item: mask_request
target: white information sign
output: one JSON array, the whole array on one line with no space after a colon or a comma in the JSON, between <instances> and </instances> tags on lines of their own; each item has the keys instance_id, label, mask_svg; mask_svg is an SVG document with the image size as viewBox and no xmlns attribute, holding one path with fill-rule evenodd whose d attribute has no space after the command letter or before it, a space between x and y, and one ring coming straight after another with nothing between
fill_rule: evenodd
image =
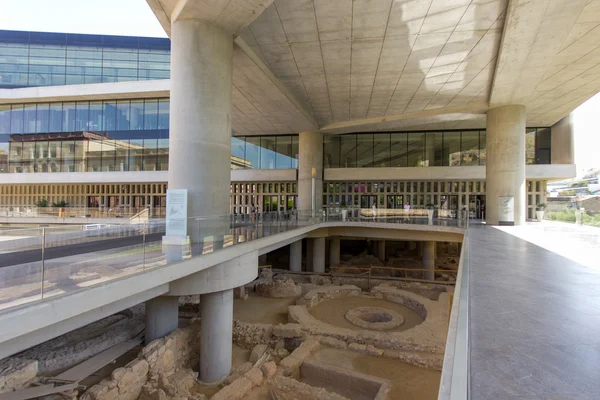
<instances>
[{"instance_id":1,"label":"white information sign","mask_svg":"<svg viewBox=\"0 0 600 400\"><path fill-rule=\"evenodd\" d=\"M176 236L183 237L187 236L187 189L168 189L167 192L166 226L166 236Z\"/></svg>"},{"instance_id":2,"label":"white information sign","mask_svg":"<svg viewBox=\"0 0 600 400\"><path fill-rule=\"evenodd\" d=\"M499 198L499 225L514 225L514 197L510 196L503 196Z\"/></svg>"}]
</instances>

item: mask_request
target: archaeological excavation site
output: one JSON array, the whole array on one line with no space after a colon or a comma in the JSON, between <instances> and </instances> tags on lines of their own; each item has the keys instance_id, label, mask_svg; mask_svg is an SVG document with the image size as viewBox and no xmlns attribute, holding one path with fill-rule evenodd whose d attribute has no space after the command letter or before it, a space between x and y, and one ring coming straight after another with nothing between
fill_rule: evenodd
<instances>
[{"instance_id":1,"label":"archaeological excavation site","mask_svg":"<svg viewBox=\"0 0 600 400\"><path fill-rule=\"evenodd\" d=\"M376 240L360 238L328 238L323 259L329 261L324 272L315 272L314 253L319 250L308 242L300 253L301 271L289 266L296 256L289 245L258 256L258 276L251 282L232 290L233 318L231 352L212 353L207 365L201 362L203 349L212 346L202 340L218 342L219 330L211 330L213 337L202 334L203 325L223 316L203 318L203 295L177 296L178 328L150 341L148 333L154 315L149 312L150 302L135 305L0 361L0 400L11 400L35 398L52 399L77 398L87 400L241 399L258 400L330 400L437 399L438 395L453 296L461 254L461 242L441 242ZM224 361L216 358L230 358L230 373L209 384L202 381L203 369Z\"/></svg>"}]
</instances>

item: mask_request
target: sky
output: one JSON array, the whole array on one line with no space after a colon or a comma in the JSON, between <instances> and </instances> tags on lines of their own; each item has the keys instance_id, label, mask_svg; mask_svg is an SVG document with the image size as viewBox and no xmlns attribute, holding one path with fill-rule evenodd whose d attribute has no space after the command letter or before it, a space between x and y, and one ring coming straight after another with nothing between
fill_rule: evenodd
<instances>
[{"instance_id":1,"label":"sky","mask_svg":"<svg viewBox=\"0 0 600 400\"><path fill-rule=\"evenodd\" d=\"M0 0L0 29L15 30L79 33L160 37L168 37L145 0ZM600 93L574 111L575 139L575 159L579 176L586 170L600 167Z\"/></svg>"}]
</instances>

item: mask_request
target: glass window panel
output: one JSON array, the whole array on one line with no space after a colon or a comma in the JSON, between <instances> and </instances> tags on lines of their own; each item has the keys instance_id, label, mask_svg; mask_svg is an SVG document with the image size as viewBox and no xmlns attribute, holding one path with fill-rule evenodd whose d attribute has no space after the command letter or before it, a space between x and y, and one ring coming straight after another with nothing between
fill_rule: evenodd
<instances>
[{"instance_id":1,"label":"glass window panel","mask_svg":"<svg viewBox=\"0 0 600 400\"><path fill-rule=\"evenodd\" d=\"M64 132L71 132L75 130L75 125L76 107L74 102L63 102L62 117L63 117L62 130Z\"/></svg>"},{"instance_id":2,"label":"glass window panel","mask_svg":"<svg viewBox=\"0 0 600 400\"><path fill-rule=\"evenodd\" d=\"M116 102L103 102L103 131L116 131Z\"/></svg>"},{"instance_id":3,"label":"glass window panel","mask_svg":"<svg viewBox=\"0 0 600 400\"><path fill-rule=\"evenodd\" d=\"M8 142L0 142L0 173L5 173L9 172L9 156L10 146Z\"/></svg>"},{"instance_id":4,"label":"glass window panel","mask_svg":"<svg viewBox=\"0 0 600 400\"><path fill-rule=\"evenodd\" d=\"M357 137L356 149L357 158L356 167L373 167L373 134L358 134Z\"/></svg>"},{"instance_id":5,"label":"glass window panel","mask_svg":"<svg viewBox=\"0 0 600 400\"><path fill-rule=\"evenodd\" d=\"M50 113L49 132L62 132L62 103L50 103Z\"/></svg>"},{"instance_id":6,"label":"glass window panel","mask_svg":"<svg viewBox=\"0 0 600 400\"><path fill-rule=\"evenodd\" d=\"M424 161L425 141L425 133L408 133L408 147L407 151L408 157L408 167L419 167L426 166Z\"/></svg>"},{"instance_id":7,"label":"glass window panel","mask_svg":"<svg viewBox=\"0 0 600 400\"><path fill-rule=\"evenodd\" d=\"M157 170L164 171L168 170L168 159L169 139L157 139Z\"/></svg>"},{"instance_id":8,"label":"glass window panel","mask_svg":"<svg viewBox=\"0 0 600 400\"><path fill-rule=\"evenodd\" d=\"M50 103L41 103L36 106L37 108L36 124L35 131L37 133L45 133L49 132L50 112Z\"/></svg>"},{"instance_id":9,"label":"glass window panel","mask_svg":"<svg viewBox=\"0 0 600 400\"><path fill-rule=\"evenodd\" d=\"M116 108L117 106L117 114L116 118L117 122L117 130L122 131L130 130L130 101L126 100L124 101L117 101Z\"/></svg>"},{"instance_id":10,"label":"glass window panel","mask_svg":"<svg viewBox=\"0 0 600 400\"><path fill-rule=\"evenodd\" d=\"M96 139L87 141L87 147L85 155L86 164L86 168L87 172L98 172L102 171L102 139Z\"/></svg>"},{"instance_id":11,"label":"glass window panel","mask_svg":"<svg viewBox=\"0 0 600 400\"><path fill-rule=\"evenodd\" d=\"M536 130L534 129L528 128L526 132L526 164L535 164L535 151L536 143L535 145Z\"/></svg>"},{"instance_id":12,"label":"glass window panel","mask_svg":"<svg viewBox=\"0 0 600 400\"><path fill-rule=\"evenodd\" d=\"M461 158L461 132L445 132L443 139L443 147L442 166L459 166Z\"/></svg>"},{"instance_id":13,"label":"glass window panel","mask_svg":"<svg viewBox=\"0 0 600 400\"><path fill-rule=\"evenodd\" d=\"M11 133L23 133L23 123L24 115L23 108L24 110L22 103L17 105L12 105L11 114Z\"/></svg>"},{"instance_id":14,"label":"glass window panel","mask_svg":"<svg viewBox=\"0 0 600 400\"><path fill-rule=\"evenodd\" d=\"M36 103L32 104L24 104L24 120L23 133L36 133Z\"/></svg>"},{"instance_id":15,"label":"glass window panel","mask_svg":"<svg viewBox=\"0 0 600 400\"><path fill-rule=\"evenodd\" d=\"M536 140L536 164L551 164L551 128L541 128L537 129Z\"/></svg>"},{"instance_id":16,"label":"glass window panel","mask_svg":"<svg viewBox=\"0 0 600 400\"><path fill-rule=\"evenodd\" d=\"M116 140L115 159L115 171L129 171L128 161L129 163L129 140Z\"/></svg>"},{"instance_id":17,"label":"glass window panel","mask_svg":"<svg viewBox=\"0 0 600 400\"><path fill-rule=\"evenodd\" d=\"M275 169L275 159L276 137L261 137L261 160L260 169Z\"/></svg>"},{"instance_id":18,"label":"glass window panel","mask_svg":"<svg viewBox=\"0 0 600 400\"><path fill-rule=\"evenodd\" d=\"M403 133L399 133L395 134L391 134L390 157L390 167L407 167L408 154L407 141L408 135Z\"/></svg>"},{"instance_id":19,"label":"glass window panel","mask_svg":"<svg viewBox=\"0 0 600 400\"><path fill-rule=\"evenodd\" d=\"M276 138L276 169L287 169L292 168L292 155L291 136L280 136Z\"/></svg>"},{"instance_id":20,"label":"glass window panel","mask_svg":"<svg viewBox=\"0 0 600 400\"><path fill-rule=\"evenodd\" d=\"M461 160L460 164L466 166L479 165L479 131L463 131L461 137Z\"/></svg>"},{"instance_id":21,"label":"glass window panel","mask_svg":"<svg viewBox=\"0 0 600 400\"><path fill-rule=\"evenodd\" d=\"M158 125L158 100L145 100L144 107L144 129L149 130L157 129Z\"/></svg>"},{"instance_id":22,"label":"glass window panel","mask_svg":"<svg viewBox=\"0 0 600 400\"><path fill-rule=\"evenodd\" d=\"M80 131L85 131L89 130L89 102L76 102L76 115L75 130Z\"/></svg>"},{"instance_id":23,"label":"glass window panel","mask_svg":"<svg viewBox=\"0 0 600 400\"><path fill-rule=\"evenodd\" d=\"M374 134L374 139L373 152L374 156L373 167L390 167L390 150L391 152L390 143L390 134Z\"/></svg>"},{"instance_id":24,"label":"glass window panel","mask_svg":"<svg viewBox=\"0 0 600 400\"><path fill-rule=\"evenodd\" d=\"M298 167L299 146L299 137L296 135L291 137L291 153L292 159L291 164L292 162L291 168L297 169Z\"/></svg>"},{"instance_id":25,"label":"glass window panel","mask_svg":"<svg viewBox=\"0 0 600 400\"><path fill-rule=\"evenodd\" d=\"M486 131L484 130L479 132L479 154L480 160L479 165L486 165L486 154L487 156L486 147Z\"/></svg>"},{"instance_id":26,"label":"glass window panel","mask_svg":"<svg viewBox=\"0 0 600 400\"><path fill-rule=\"evenodd\" d=\"M11 106L9 105L0 105L0 134L6 134L10 133L11 111Z\"/></svg>"},{"instance_id":27,"label":"glass window panel","mask_svg":"<svg viewBox=\"0 0 600 400\"><path fill-rule=\"evenodd\" d=\"M143 100L131 100L130 117L130 130L143 130L143 107L144 105Z\"/></svg>"},{"instance_id":28,"label":"glass window panel","mask_svg":"<svg viewBox=\"0 0 600 400\"><path fill-rule=\"evenodd\" d=\"M260 137L246 137L246 153L245 157L248 164L248 168L259 169L260 167L260 150L261 152L260 143Z\"/></svg>"},{"instance_id":29,"label":"glass window panel","mask_svg":"<svg viewBox=\"0 0 600 400\"><path fill-rule=\"evenodd\" d=\"M231 141L231 153L232 157L231 162L231 169L242 169L247 168L247 162L245 159L245 138L232 137Z\"/></svg>"},{"instance_id":30,"label":"glass window panel","mask_svg":"<svg viewBox=\"0 0 600 400\"><path fill-rule=\"evenodd\" d=\"M129 162L128 160L129 171L143 171L144 142L143 138L135 140L130 140L129 153Z\"/></svg>"},{"instance_id":31,"label":"glass window panel","mask_svg":"<svg viewBox=\"0 0 600 400\"><path fill-rule=\"evenodd\" d=\"M324 148L323 152L324 158L324 168L338 168L340 160L340 135L328 135L324 137Z\"/></svg>"},{"instance_id":32,"label":"glass window panel","mask_svg":"<svg viewBox=\"0 0 600 400\"><path fill-rule=\"evenodd\" d=\"M106 139L101 142L102 147L101 148L101 165L102 171L116 171L115 161L116 157L116 151L119 141L114 140L110 139Z\"/></svg>"},{"instance_id":33,"label":"glass window panel","mask_svg":"<svg viewBox=\"0 0 600 400\"><path fill-rule=\"evenodd\" d=\"M158 129L168 129L169 127L170 104L170 99L159 99L158 118Z\"/></svg>"},{"instance_id":34,"label":"glass window panel","mask_svg":"<svg viewBox=\"0 0 600 400\"><path fill-rule=\"evenodd\" d=\"M157 139L144 139L144 147L143 170L146 171L153 171L157 170L156 164L157 160Z\"/></svg>"},{"instance_id":35,"label":"glass window panel","mask_svg":"<svg viewBox=\"0 0 600 400\"><path fill-rule=\"evenodd\" d=\"M426 137L425 161L424 166L443 166L443 134L440 132L429 132Z\"/></svg>"},{"instance_id":36,"label":"glass window panel","mask_svg":"<svg viewBox=\"0 0 600 400\"><path fill-rule=\"evenodd\" d=\"M89 109L88 122L87 129L94 132L103 132L103 111L102 102L95 101L89 103Z\"/></svg>"},{"instance_id":37,"label":"glass window panel","mask_svg":"<svg viewBox=\"0 0 600 400\"><path fill-rule=\"evenodd\" d=\"M356 134L351 134L349 135L342 135L340 139L340 168L356 168Z\"/></svg>"}]
</instances>

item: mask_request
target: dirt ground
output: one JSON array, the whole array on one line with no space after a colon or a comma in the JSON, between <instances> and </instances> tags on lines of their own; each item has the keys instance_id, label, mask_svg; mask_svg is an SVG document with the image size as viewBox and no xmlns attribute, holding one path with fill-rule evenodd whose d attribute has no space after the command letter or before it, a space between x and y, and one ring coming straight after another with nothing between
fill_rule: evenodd
<instances>
[{"instance_id":1,"label":"dirt ground","mask_svg":"<svg viewBox=\"0 0 600 400\"><path fill-rule=\"evenodd\" d=\"M405 322L400 326L394 329L389 330L386 332L397 332L409 329L423 322L422 318L414 311L402 305L383 300L362 296L357 297L349 297L324 301L309 310L310 314L317 319L338 327L359 330L363 329L348 322L345 318L346 312L357 307L379 307L392 310L400 314L405 318Z\"/></svg>"},{"instance_id":2,"label":"dirt ground","mask_svg":"<svg viewBox=\"0 0 600 400\"><path fill-rule=\"evenodd\" d=\"M250 323L259 323L276 324L288 322L288 306L294 305L298 297L280 298L268 298L259 296L254 293L249 293L247 300L237 299L234 300L234 319Z\"/></svg>"},{"instance_id":3,"label":"dirt ground","mask_svg":"<svg viewBox=\"0 0 600 400\"><path fill-rule=\"evenodd\" d=\"M392 389L389 395L389 399L416 400L435 400L438 396L441 372L417 367L406 364L394 359L365 355L345 350L322 348L310 356L309 360L324 364L331 365L378 377L389 380L392 384Z\"/></svg>"}]
</instances>

